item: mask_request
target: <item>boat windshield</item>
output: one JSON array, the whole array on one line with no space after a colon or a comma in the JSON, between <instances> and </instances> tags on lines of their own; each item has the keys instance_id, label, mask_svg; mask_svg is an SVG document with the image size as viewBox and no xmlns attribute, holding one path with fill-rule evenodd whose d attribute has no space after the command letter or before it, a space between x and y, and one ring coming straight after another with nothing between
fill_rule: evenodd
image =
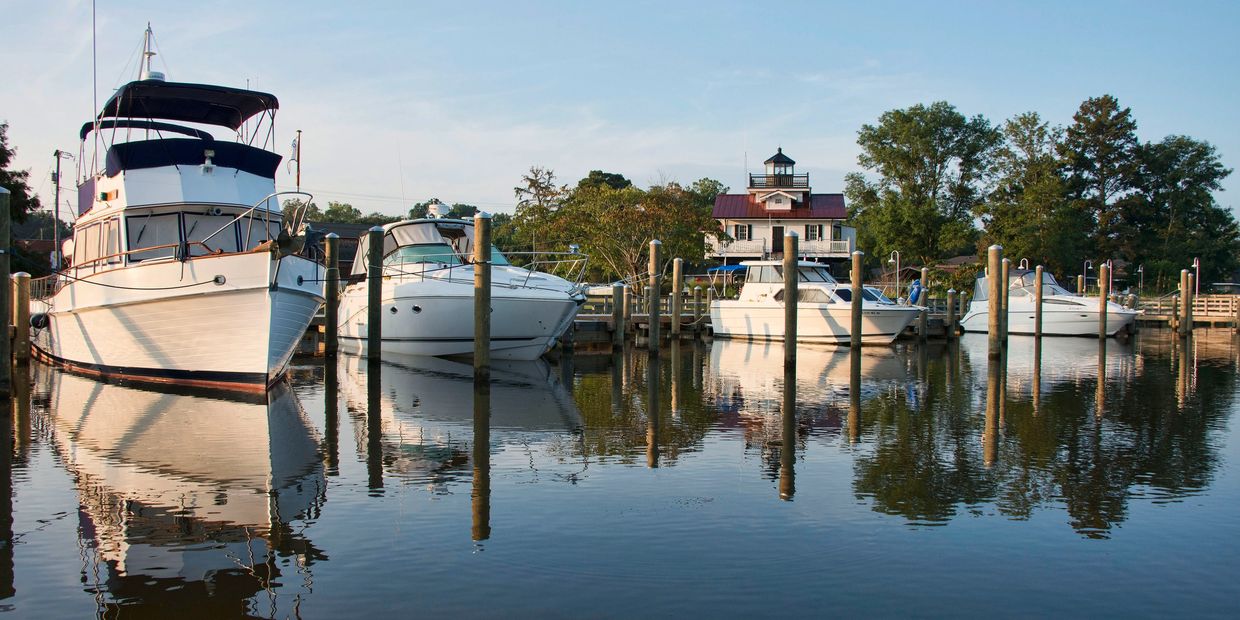
<instances>
[{"instance_id":1,"label":"boat windshield","mask_svg":"<svg viewBox=\"0 0 1240 620\"><path fill-rule=\"evenodd\" d=\"M833 284L837 283L826 267L817 267L801 266L798 268L799 276L799 281L804 282L821 282Z\"/></svg>"},{"instance_id":2,"label":"boat windshield","mask_svg":"<svg viewBox=\"0 0 1240 620\"><path fill-rule=\"evenodd\" d=\"M448 244L417 244L403 246L398 248L384 258L384 266L401 264L420 263L433 263L453 265L462 264L454 250Z\"/></svg>"}]
</instances>

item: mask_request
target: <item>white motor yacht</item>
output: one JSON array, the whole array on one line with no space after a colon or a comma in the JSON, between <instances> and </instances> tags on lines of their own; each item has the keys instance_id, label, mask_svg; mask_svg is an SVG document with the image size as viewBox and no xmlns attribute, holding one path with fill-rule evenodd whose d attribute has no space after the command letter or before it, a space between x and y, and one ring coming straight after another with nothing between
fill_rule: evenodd
<instances>
[{"instance_id":1,"label":"white motor yacht","mask_svg":"<svg viewBox=\"0 0 1240 620\"><path fill-rule=\"evenodd\" d=\"M274 178L281 159L274 151L274 118L279 105L274 95L236 88L164 81L162 74L150 70L151 30L146 37L147 58L138 80L122 86L81 130L79 205L73 238L65 242L67 267L32 284L33 349L39 357L89 374L262 392L280 376L322 301L322 266L298 254L305 240L296 233L299 218L282 213ZM96 165L89 161L97 143L105 147L103 160ZM218 138L209 131L230 130L232 138Z\"/></svg>"},{"instance_id":2,"label":"white motor yacht","mask_svg":"<svg viewBox=\"0 0 1240 620\"><path fill-rule=\"evenodd\" d=\"M747 274L738 300L717 300L711 303L711 325L715 337L782 341L784 337L784 278L782 261L746 261ZM848 344L851 338L851 286L837 282L824 264L800 260L798 268L797 342ZM880 299L863 287L862 312L862 343L890 344L918 315L922 307L897 305Z\"/></svg>"},{"instance_id":3,"label":"white motor yacht","mask_svg":"<svg viewBox=\"0 0 1240 620\"><path fill-rule=\"evenodd\" d=\"M472 264L474 232L473 221L430 217L384 225L381 343L383 353L426 356L471 355L474 349L474 268ZM532 264L527 268L514 266L493 246L491 253L491 354L494 359L533 360L546 353L569 328L584 297L573 281L532 269L541 266L564 268L570 277L584 268L585 255L573 254L563 260ZM366 276L369 241L364 235L359 242L350 280L341 293L339 335L342 351L364 353L368 334L368 287Z\"/></svg>"},{"instance_id":4,"label":"white motor yacht","mask_svg":"<svg viewBox=\"0 0 1240 620\"><path fill-rule=\"evenodd\" d=\"M1097 336L1099 324L1099 299L1078 296L1061 287L1050 273L1043 272L1042 334L1050 336ZM1008 281L1008 332L1012 334L1035 334L1035 294L1036 272L1031 270L1010 270ZM960 322L962 329L969 332L987 332L989 320L989 278L983 274L976 280L974 293L967 312ZM1129 331L1139 312L1109 301L1106 305L1108 337Z\"/></svg>"}]
</instances>

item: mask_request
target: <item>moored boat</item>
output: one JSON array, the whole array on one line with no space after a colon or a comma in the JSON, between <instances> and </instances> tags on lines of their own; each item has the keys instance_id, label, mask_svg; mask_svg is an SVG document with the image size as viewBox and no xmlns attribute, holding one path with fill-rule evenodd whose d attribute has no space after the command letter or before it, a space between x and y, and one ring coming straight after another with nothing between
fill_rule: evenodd
<instances>
[{"instance_id":1,"label":"moored boat","mask_svg":"<svg viewBox=\"0 0 1240 620\"><path fill-rule=\"evenodd\" d=\"M714 300L710 307L712 331L716 337L784 341L784 278L782 261L746 261L747 275L738 300ZM851 287L836 282L825 265L802 260L798 264L797 342L836 344L851 342ZM892 304L889 300L880 300L874 293L862 288L862 343L890 344L918 315L922 307Z\"/></svg>"},{"instance_id":2,"label":"moored boat","mask_svg":"<svg viewBox=\"0 0 1240 620\"><path fill-rule=\"evenodd\" d=\"M473 354L474 346L473 306L474 302L473 221L432 217L397 222L383 226L382 352L418 356L453 356ZM577 284L559 276L510 264L503 254L493 247L491 253L491 354L494 359L533 360L546 353L569 328L584 297ZM368 335L368 285L365 279L369 240L364 235L360 240L349 283L341 292L339 335L342 351L364 353ZM579 275L585 257L575 253L564 259L539 264L558 264Z\"/></svg>"},{"instance_id":3,"label":"moored boat","mask_svg":"<svg viewBox=\"0 0 1240 620\"><path fill-rule=\"evenodd\" d=\"M1050 336L1095 336L1099 333L1100 299L1077 296L1061 287L1050 273L1043 272L1042 334ZM1036 272L1032 270L1010 270L1008 280L1008 332L1012 334L1035 334L1036 300L1035 296ZM962 329L969 332L987 332L989 320L989 277L983 274L976 280L974 293L967 312L960 322ZM1129 331L1140 312L1107 300L1107 335L1112 336Z\"/></svg>"},{"instance_id":4,"label":"moored boat","mask_svg":"<svg viewBox=\"0 0 1240 620\"><path fill-rule=\"evenodd\" d=\"M78 216L73 238L65 242L67 266L32 285L33 348L37 357L90 374L126 377L147 381L262 391L279 378L322 301L322 266L300 254L304 243L299 213L283 213L274 179L281 157L274 152L274 118L280 104L274 95L237 88L166 81L150 68L151 34L147 29L145 62L138 80L121 86L92 121L83 126ZM106 148L103 162L85 162L100 141ZM230 129L235 139L216 138L211 130Z\"/></svg>"}]
</instances>

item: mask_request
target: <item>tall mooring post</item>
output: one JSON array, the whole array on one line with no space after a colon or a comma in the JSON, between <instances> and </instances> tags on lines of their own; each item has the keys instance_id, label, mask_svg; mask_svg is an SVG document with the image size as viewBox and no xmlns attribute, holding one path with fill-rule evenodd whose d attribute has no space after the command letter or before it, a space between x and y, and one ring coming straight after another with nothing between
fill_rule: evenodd
<instances>
[{"instance_id":1,"label":"tall mooring post","mask_svg":"<svg viewBox=\"0 0 1240 620\"><path fill-rule=\"evenodd\" d=\"M325 305L325 318L324 327L325 339L324 352L326 356L333 356L338 353L339 303L340 290L339 279L339 236L335 233L328 233L325 238L325 254L326 264L324 289Z\"/></svg>"},{"instance_id":2,"label":"tall mooring post","mask_svg":"<svg viewBox=\"0 0 1240 620\"><path fill-rule=\"evenodd\" d=\"M1184 319L1185 335L1191 335L1194 330L1194 326L1195 314L1194 310L1196 283L1196 274L1190 271L1187 275L1187 288L1184 295L1186 298Z\"/></svg>"},{"instance_id":3,"label":"tall mooring post","mask_svg":"<svg viewBox=\"0 0 1240 620\"><path fill-rule=\"evenodd\" d=\"M917 300L920 306L927 306L928 296L929 298L929 269L926 267L921 267L921 279L920 281L922 290L921 297ZM925 341L928 337L928 314L929 312L928 307L922 310L919 314L918 333L919 340Z\"/></svg>"},{"instance_id":4,"label":"tall mooring post","mask_svg":"<svg viewBox=\"0 0 1240 620\"><path fill-rule=\"evenodd\" d=\"M1077 295L1081 296L1085 296L1085 277L1082 273L1077 276Z\"/></svg>"},{"instance_id":5,"label":"tall mooring post","mask_svg":"<svg viewBox=\"0 0 1240 620\"><path fill-rule=\"evenodd\" d=\"M797 340L798 283L799 279L798 267L799 241L797 233L793 231L789 231L784 234L783 245L784 254L783 259L784 285L783 297L784 307L784 362L785 370L795 369Z\"/></svg>"},{"instance_id":6,"label":"tall mooring post","mask_svg":"<svg viewBox=\"0 0 1240 620\"><path fill-rule=\"evenodd\" d=\"M1007 345L1008 336L1010 283L1009 278L1011 266L1011 260L1007 258L1003 258L1001 272L1002 270L1001 286L1002 296L1002 307L1000 315L1001 335L1003 346Z\"/></svg>"},{"instance_id":7,"label":"tall mooring post","mask_svg":"<svg viewBox=\"0 0 1240 620\"><path fill-rule=\"evenodd\" d=\"M696 334L701 332L702 303L702 294L703 292L701 286L695 286L693 290L693 325L692 332Z\"/></svg>"},{"instance_id":8,"label":"tall mooring post","mask_svg":"<svg viewBox=\"0 0 1240 620\"><path fill-rule=\"evenodd\" d=\"M623 347L625 336L625 315L624 310L627 287L623 284L615 283L612 288L612 320L613 324L612 343L614 347Z\"/></svg>"},{"instance_id":9,"label":"tall mooring post","mask_svg":"<svg viewBox=\"0 0 1240 620\"><path fill-rule=\"evenodd\" d=\"M30 340L30 298L31 276L28 272L18 272L12 275L13 297L13 305L12 320L15 330L15 336L13 340L13 357L19 363L25 363L29 361L31 351Z\"/></svg>"},{"instance_id":10,"label":"tall mooring post","mask_svg":"<svg viewBox=\"0 0 1240 620\"><path fill-rule=\"evenodd\" d=\"M473 255L474 283L474 352L473 359L475 383L489 380L490 365L491 333L491 216L484 212L478 212L474 218L474 251Z\"/></svg>"},{"instance_id":11,"label":"tall mooring post","mask_svg":"<svg viewBox=\"0 0 1240 620\"><path fill-rule=\"evenodd\" d=\"M855 349L859 348L862 344L862 327L863 321L862 304L863 270L864 252L856 250L852 252L851 275L851 315L850 346Z\"/></svg>"},{"instance_id":12,"label":"tall mooring post","mask_svg":"<svg viewBox=\"0 0 1240 620\"><path fill-rule=\"evenodd\" d=\"M956 335L956 303L957 293L954 288L949 288L947 292L947 312L945 324L945 337L949 340L953 339Z\"/></svg>"},{"instance_id":13,"label":"tall mooring post","mask_svg":"<svg viewBox=\"0 0 1240 620\"><path fill-rule=\"evenodd\" d=\"M1042 335L1043 309L1043 273L1044 269L1042 265L1035 266L1035 282L1034 291L1035 299L1034 336L1040 338Z\"/></svg>"},{"instance_id":14,"label":"tall mooring post","mask_svg":"<svg viewBox=\"0 0 1240 620\"><path fill-rule=\"evenodd\" d=\"M623 303L623 320L624 330L621 332L625 334L630 327L635 303L633 288L625 284L623 292L624 296Z\"/></svg>"},{"instance_id":15,"label":"tall mooring post","mask_svg":"<svg viewBox=\"0 0 1240 620\"><path fill-rule=\"evenodd\" d=\"M1002 326L1001 318L1002 306L1002 274L1003 248L998 245L993 245L988 248L987 272L988 290L988 356L994 360L1002 355L1002 338L1001 334Z\"/></svg>"},{"instance_id":16,"label":"tall mooring post","mask_svg":"<svg viewBox=\"0 0 1240 620\"><path fill-rule=\"evenodd\" d=\"M683 266L684 262L683 258L678 257L673 260L673 270L670 314L671 312L671 334L673 339L678 339L681 332L682 300L683 300L682 291L684 286L683 273Z\"/></svg>"},{"instance_id":17,"label":"tall mooring post","mask_svg":"<svg viewBox=\"0 0 1240 620\"><path fill-rule=\"evenodd\" d=\"M1189 270L1183 269L1180 275L1180 290L1177 321L1179 330L1180 337L1187 337L1191 330L1191 318L1189 314L1191 307L1191 295L1189 289Z\"/></svg>"},{"instance_id":18,"label":"tall mooring post","mask_svg":"<svg viewBox=\"0 0 1240 620\"><path fill-rule=\"evenodd\" d=\"M0 396L6 397L12 395L12 365L11 344L8 332L8 320L11 314L11 286L0 286L0 317L4 317L5 334L0 339ZM2 282L8 282L10 277L10 258L11 246L10 223L10 191L6 188L0 186L0 277Z\"/></svg>"},{"instance_id":19,"label":"tall mooring post","mask_svg":"<svg viewBox=\"0 0 1240 620\"><path fill-rule=\"evenodd\" d=\"M659 267L661 259L661 242L656 239L649 243L648 287L649 307L649 343L648 348L651 353L657 353L659 349L660 313L660 302Z\"/></svg>"},{"instance_id":20,"label":"tall mooring post","mask_svg":"<svg viewBox=\"0 0 1240 620\"><path fill-rule=\"evenodd\" d=\"M1107 320L1108 318L1108 306L1110 294L1109 285L1109 265L1104 263L1099 266L1099 288L1100 292L1099 301L1098 334L1099 338L1105 339L1108 334ZM1100 383L1102 380L1102 376L1100 376Z\"/></svg>"},{"instance_id":21,"label":"tall mooring post","mask_svg":"<svg viewBox=\"0 0 1240 620\"><path fill-rule=\"evenodd\" d=\"M382 226L374 226L368 230L368 263L367 276L368 298L367 327L367 360L377 363L380 359L382 335L382 293L383 279L382 268L384 237L384 232Z\"/></svg>"}]
</instances>

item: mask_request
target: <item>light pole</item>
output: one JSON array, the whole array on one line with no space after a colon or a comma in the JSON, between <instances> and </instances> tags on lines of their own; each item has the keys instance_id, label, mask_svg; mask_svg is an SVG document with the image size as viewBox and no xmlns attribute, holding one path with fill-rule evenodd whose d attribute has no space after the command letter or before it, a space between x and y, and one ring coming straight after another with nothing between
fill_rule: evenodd
<instances>
[{"instance_id":1,"label":"light pole","mask_svg":"<svg viewBox=\"0 0 1240 620\"><path fill-rule=\"evenodd\" d=\"M894 263L895 267L895 297L898 303L900 296L899 284L900 278L900 254L897 250L893 250L889 257L888 263Z\"/></svg>"},{"instance_id":2,"label":"light pole","mask_svg":"<svg viewBox=\"0 0 1240 620\"><path fill-rule=\"evenodd\" d=\"M1107 259L1105 263L1107 267L1108 280L1108 284L1107 291L1113 291L1113 278L1114 270L1113 265L1111 259Z\"/></svg>"},{"instance_id":3,"label":"light pole","mask_svg":"<svg viewBox=\"0 0 1240 620\"><path fill-rule=\"evenodd\" d=\"M1137 273L1139 274L1140 280L1139 278L1138 296L1142 295L1143 289L1144 268L1143 264L1138 266Z\"/></svg>"},{"instance_id":4,"label":"light pole","mask_svg":"<svg viewBox=\"0 0 1240 620\"><path fill-rule=\"evenodd\" d=\"M1088 288L1088 272L1092 269L1093 265L1092 260L1085 260L1083 264L1082 279L1082 289L1080 292L1080 296L1085 296Z\"/></svg>"},{"instance_id":5,"label":"light pole","mask_svg":"<svg viewBox=\"0 0 1240 620\"><path fill-rule=\"evenodd\" d=\"M60 271L62 264L62 260L60 242L60 219L59 212L61 167L60 166L62 158L74 159L71 154L58 149L54 152L55 164L55 170L52 174L52 180L54 188L53 230L54 244L52 255L52 267L53 271Z\"/></svg>"},{"instance_id":6,"label":"light pole","mask_svg":"<svg viewBox=\"0 0 1240 620\"><path fill-rule=\"evenodd\" d=\"M1199 296L1200 282L1201 284L1200 273L1200 262L1198 257L1195 257L1193 260L1192 266L1195 271L1195 280L1196 278L1194 296L1195 297Z\"/></svg>"},{"instance_id":7,"label":"light pole","mask_svg":"<svg viewBox=\"0 0 1240 620\"><path fill-rule=\"evenodd\" d=\"M1022 270L1029 270L1029 262L1027 258L1022 258L1018 264L1018 268Z\"/></svg>"}]
</instances>

